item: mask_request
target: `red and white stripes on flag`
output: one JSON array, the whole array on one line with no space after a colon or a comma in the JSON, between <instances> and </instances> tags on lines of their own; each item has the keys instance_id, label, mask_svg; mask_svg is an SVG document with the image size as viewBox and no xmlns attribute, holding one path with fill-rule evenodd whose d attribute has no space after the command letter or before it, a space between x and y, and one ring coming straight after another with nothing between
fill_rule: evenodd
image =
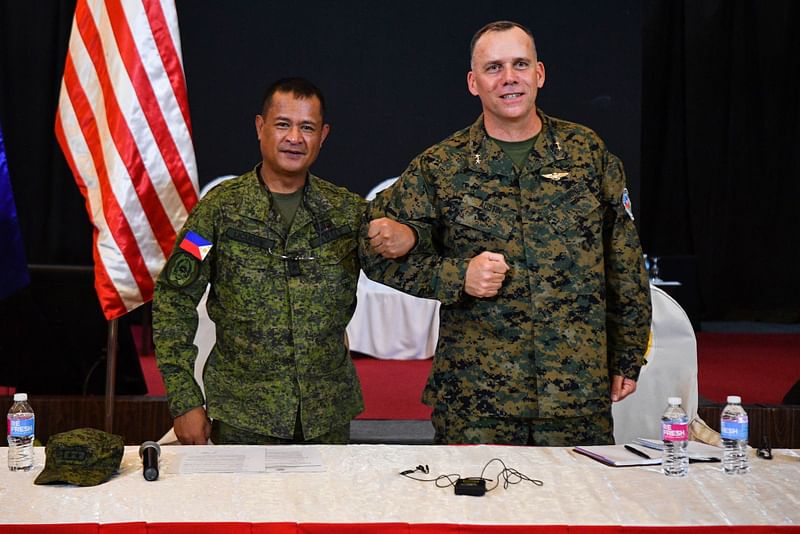
<instances>
[{"instance_id":1,"label":"red and white stripes on flag","mask_svg":"<svg viewBox=\"0 0 800 534\"><path fill-rule=\"evenodd\" d=\"M114 319L152 299L154 283L173 247L177 233L197 201L198 184L176 12L173 0L78 0L72 27L55 124L56 136L83 196L94 230L95 285L106 319Z\"/></svg>"}]
</instances>

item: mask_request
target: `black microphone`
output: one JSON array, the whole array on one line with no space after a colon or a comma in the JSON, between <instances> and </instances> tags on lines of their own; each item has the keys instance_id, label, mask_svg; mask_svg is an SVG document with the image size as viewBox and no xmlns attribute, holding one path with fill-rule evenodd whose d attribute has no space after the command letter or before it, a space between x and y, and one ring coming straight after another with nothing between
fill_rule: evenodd
<instances>
[{"instance_id":1,"label":"black microphone","mask_svg":"<svg viewBox=\"0 0 800 534\"><path fill-rule=\"evenodd\" d=\"M142 460L143 466L143 475L145 480L152 481L156 480L159 475L158 459L160 455L160 445L153 441L146 441L139 447L139 455Z\"/></svg>"}]
</instances>

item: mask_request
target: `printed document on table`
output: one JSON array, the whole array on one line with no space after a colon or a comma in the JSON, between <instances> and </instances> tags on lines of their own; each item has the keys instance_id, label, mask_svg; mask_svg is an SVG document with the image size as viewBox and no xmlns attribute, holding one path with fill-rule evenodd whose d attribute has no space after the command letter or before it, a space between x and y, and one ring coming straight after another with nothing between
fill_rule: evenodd
<instances>
[{"instance_id":1,"label":"printed document on table","mask_svg":"<svg viewBox=\"0 0 800 534\"><path fill-rule=\"evenodd\" d=\"M319 451L316 447L305 445L297 446L265 446L265 470L268 472L325 472Z\"/></svg>"},{"instance_id":2,"label":"printed document on table","mask_svg":"<svg viewBox=\"0 0 800 534\"><path fill-rule=\"evenodd\" d=\"M325 472L318 448L311 446L226 446L213 445L211 446L182 446L165 450L163 472L174 474L219 473L305 472Z\"/></svg>"}]
</instances>

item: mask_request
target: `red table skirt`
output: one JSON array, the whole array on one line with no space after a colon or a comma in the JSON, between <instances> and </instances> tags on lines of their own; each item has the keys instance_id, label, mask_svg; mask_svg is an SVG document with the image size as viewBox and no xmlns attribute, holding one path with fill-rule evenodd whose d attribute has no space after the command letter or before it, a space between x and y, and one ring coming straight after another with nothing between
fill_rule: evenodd
<instances>
[{"instance_id":1,"label":"red table skirt","mask_svg":"<svg viewBox=\"0 0 800 534\"><path fill-rule=\"evenodd\" d=\"M185 523L155 523L136 522L132 523L100 524L85 523L69 524L0 525L0 534L10 533L19 534L45 533L94 534L197 534L202 533L225 534L327 534L331 533L364 534L380 533L397 534L425 534L454 533L476 534L488 532L495 534L546 533L579 534L600 533L673 532L677 531L711 533L716 532L758 534L800 532L800 526L721 526L651 527L540 525L532 526L381 523L341 524L319 523Z\"/></svg>"}]
</instances>

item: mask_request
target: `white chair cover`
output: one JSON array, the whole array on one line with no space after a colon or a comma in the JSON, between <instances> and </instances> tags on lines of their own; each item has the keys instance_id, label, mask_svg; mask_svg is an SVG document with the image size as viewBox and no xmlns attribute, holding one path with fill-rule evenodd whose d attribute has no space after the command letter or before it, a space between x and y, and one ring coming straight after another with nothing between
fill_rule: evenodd
<instances>
[{"instance_id":1,"label":"white chair cover","mask_svg":"<svg viewBox=\"0 0 800 534\"><path fill-rule=\"evenodd\" d=\"M225 181L234 178L238 175L223 175L215 178L210 181L203 186L200 191L199 196L201 198L205 196L208 192L216 186Z\"/></svg>"},{"instance_id":2,"label":"white chair cover","mask_svg":"<svg viewBox=\"0 0 800 534\"><path fill-rule=\"evenodd\" d=\"M361 271L357 291L357 305L353 316L347 327L347 334L351 351L372 356L379 359L409 360L430 358L434 355L438 339L440 303L436 300L417 298L371 280Z\"/></svg>"},{"instance_id":3,"label":"white chair cover","mask_svg":"<svg viewBox=\"0 0 800 534\"><path fill-rule=\"evenodd\" d=\"M400 177L394 177L383 180L375 186L368 192L366 196L366 200L371 201L375 198L378 193L394 184L398 179Z\"/></svg>"},{"instance_id":4,"label":"white chair cover","mask_svg":"<svg viewBox=\"0 0 800 534\"><path fill-rule=\"evenodd\" d=\"M647 354L647 363L642 369L635 394L613 405L614 435L616 443L626 443L637 437L660 439L660 418L666 407L668 396L681 396L690 423L697 414L698 395L697 374L697 350L695 334L688 316L677 302L661 289L651 285L651 299L653 307L650 344Z\"/></svg>"}]
</instances>

